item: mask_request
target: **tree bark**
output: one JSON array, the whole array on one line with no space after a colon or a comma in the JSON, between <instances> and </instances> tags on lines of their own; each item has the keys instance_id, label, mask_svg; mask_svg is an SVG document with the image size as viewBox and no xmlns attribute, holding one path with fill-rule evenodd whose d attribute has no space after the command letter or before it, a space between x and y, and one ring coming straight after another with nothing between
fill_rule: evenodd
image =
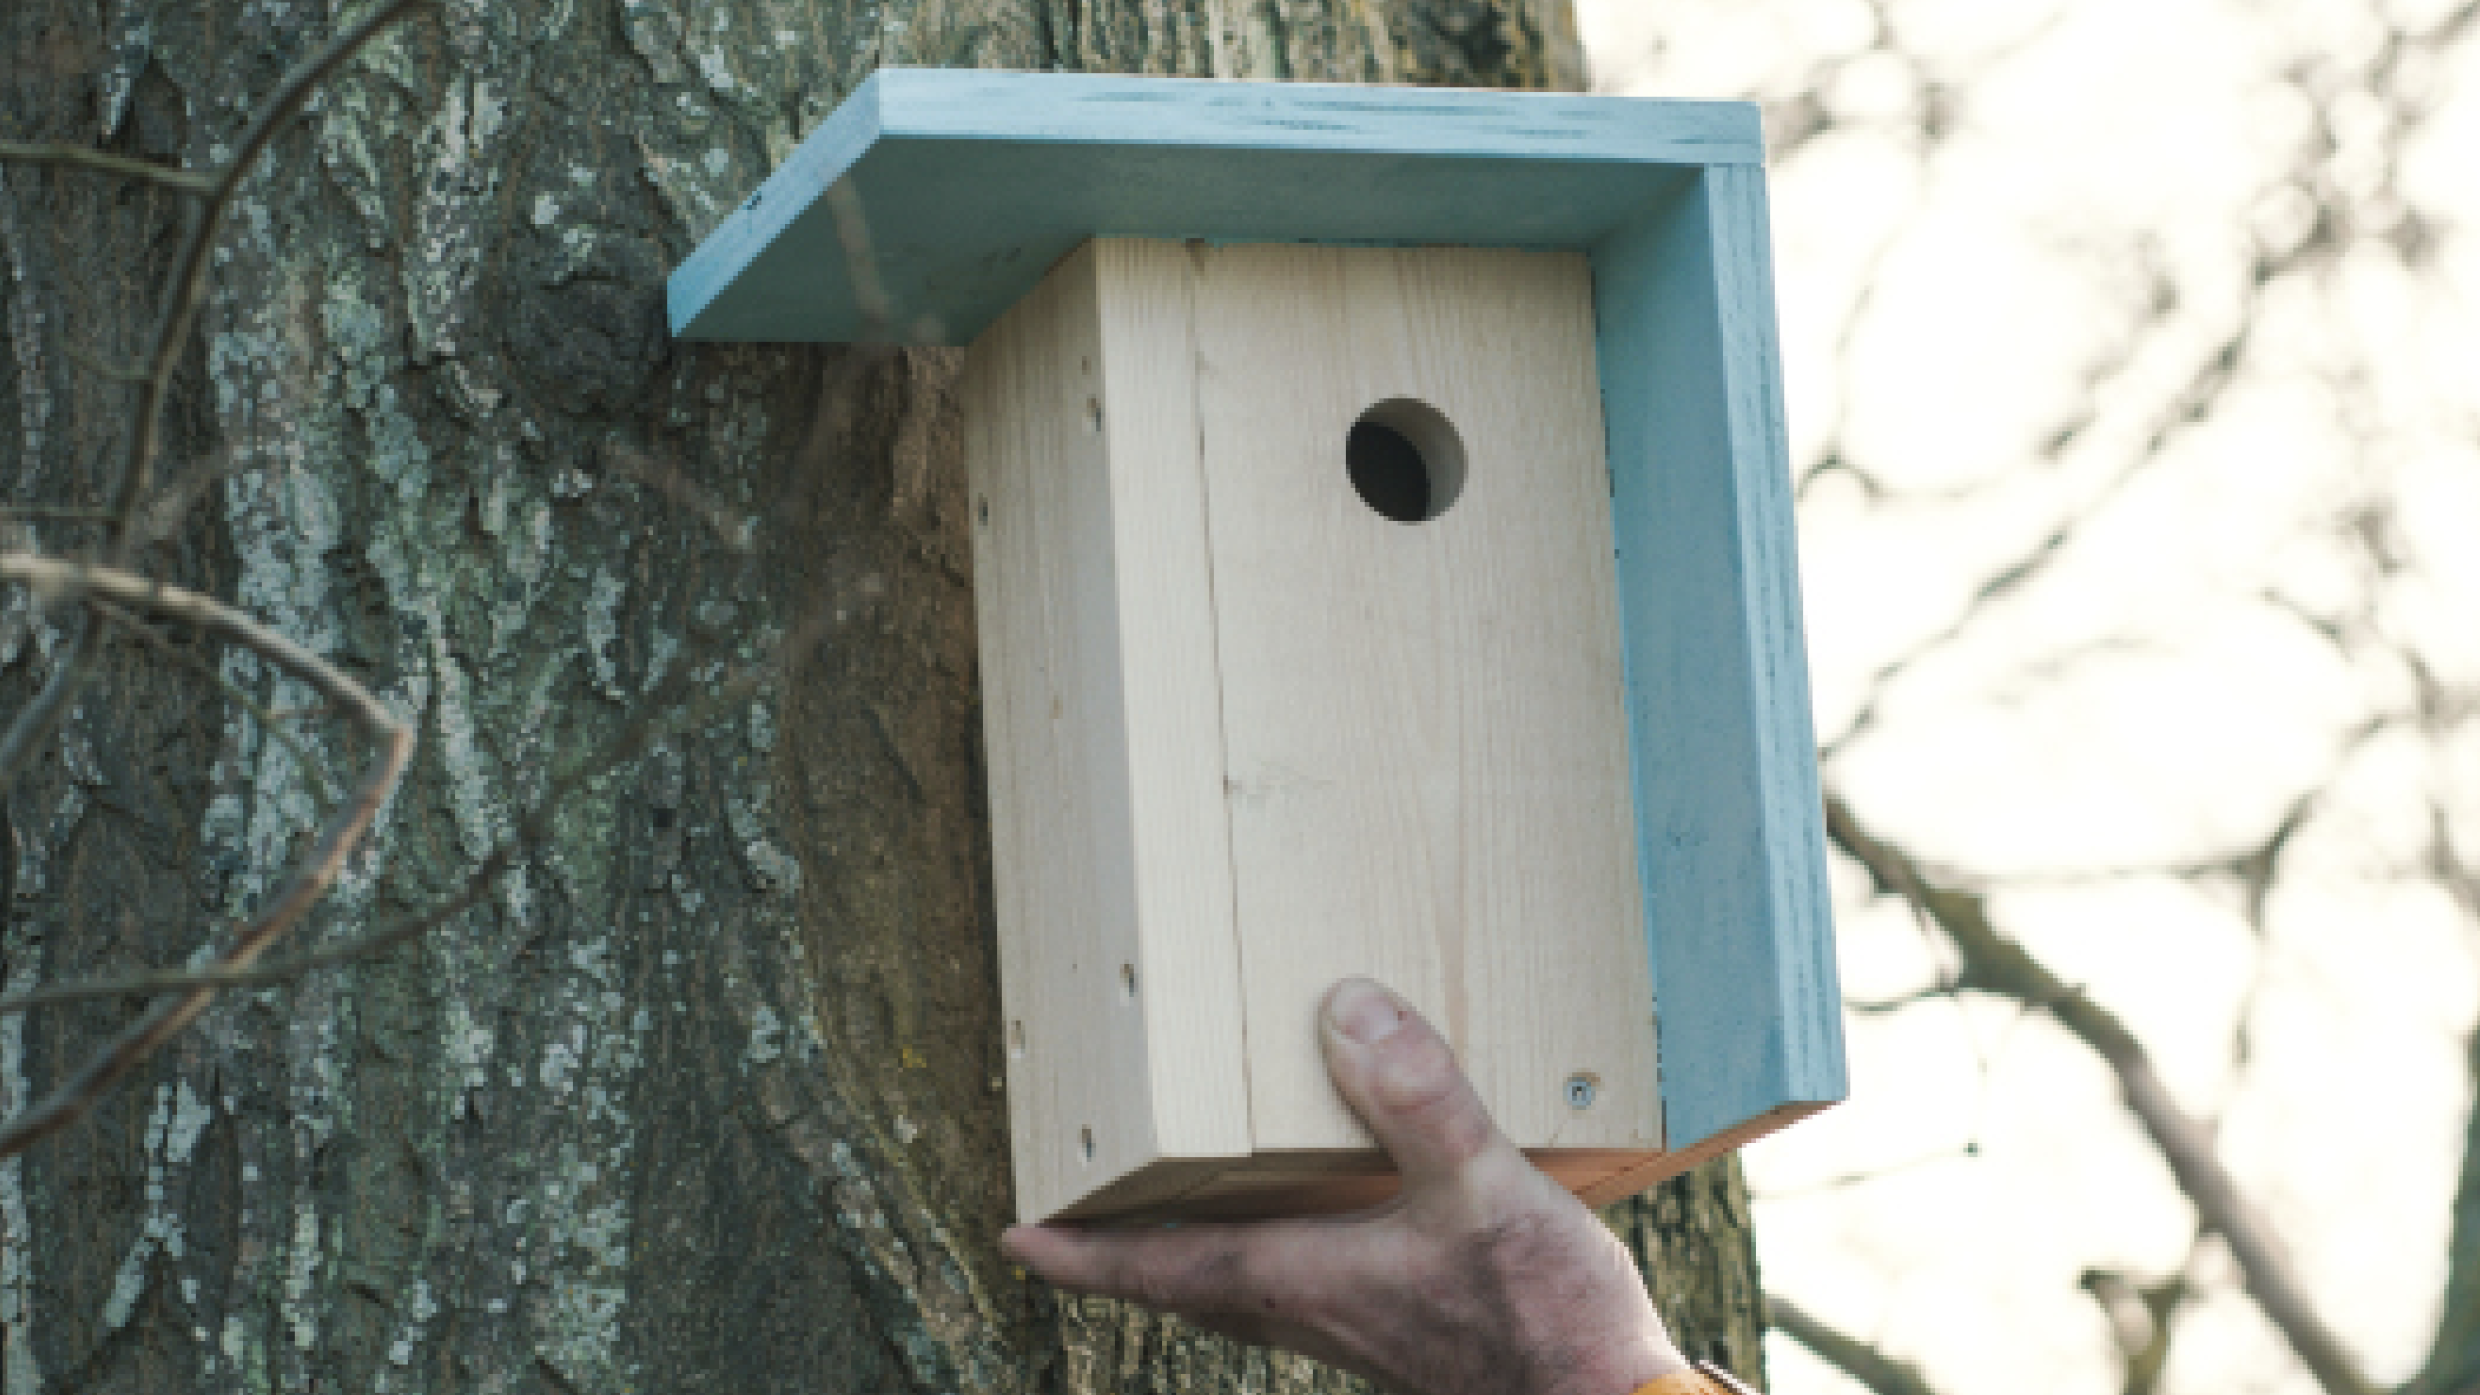
<instances>
[{"instance_id":1,"label":"tree bark","mask_svg":"<svg viewBox=\"0 0 2480 1395\"><path fill-rule=\"evenodd\" d=\"M284 987L236 991L86 1122L0 1169L0 1391L298 1391L1342 1390L1337 1375L1105 1303L1056 1300L994 1254L1009 1206L967 549L949 354L669 343L661 319L666 272L874 66L897 63L1523 86L1576 85L1580 66L1563 0L453 0L406 23L339 75L247 186L217 258L204 325L175 384L162 475L199 504L139 561L149 574L235 602L355 675L420 727L414 771L301 944L307 948L446 895L527 816L557 770L739 665L773 666L760 701L656 750L557 808L550 834L478 909L393 952ZM215 685L148 648L117 642L59 738L5 801L0 982L8 989L183 963L273 887L322 814L300 760ZM130 394L106 368L140 349L183 218L183 196L77 169L0 167L0 503L106 507ZM214 165L260 95L341 18L314 6L14 0L0 12L0 133L198 168ZM1743 1191L1728 1163L1616 1211L1689 1348L1756 1375L1760 1316ZM0 1114L16 1112L145 1006L122 998L0 1019ZM20 591L0 610L0 711L16 711L43 682L65 631ZM267 709L307 705L256 663L173 635ZM305 724L300 739L345 780L361 755L337 728ZM76 520L35 524L22 540L69 554L93 539Z\"/></svg>"},{"instance_id":2,"label":"tree bark","mask_svg":"<svg viewBox=\"0 0 2480 1395\"><path fill-rule=\"evenodd\" d=\"M2404 1387L2408 1395L2480 1395L2480 1264L2473 1261L2480 1253L2480 1109L2473 1110L2468 1120L2446 1251L2449 1260L2446 1289L2432 1345L2419 1373ZM2466 1040L2471 1078L2480 1081L2480 1030Z\"/></svg>"}]
</instances>

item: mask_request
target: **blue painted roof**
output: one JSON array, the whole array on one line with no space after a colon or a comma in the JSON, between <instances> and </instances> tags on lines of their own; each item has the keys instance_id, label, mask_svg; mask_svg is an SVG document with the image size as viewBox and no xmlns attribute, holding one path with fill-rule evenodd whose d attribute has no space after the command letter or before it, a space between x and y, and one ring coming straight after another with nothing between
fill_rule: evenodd
<instances>
[{"instance_id":1,"label":"blue painted roof","mask_svg":"<svg viewBox=\"0 0 2480 1395\"><path fill-rule=\"evenodd\" d=\"M889 68L873 75L675 272L668 286L671 327L681 338L754 341L965 343L1030 289L1061 256L1095 235L1408 245L1433 244L1589 248L1700 167L1762 163L1760 122L1754 106L1575 95Z\"/></svg>"}]
</instances>

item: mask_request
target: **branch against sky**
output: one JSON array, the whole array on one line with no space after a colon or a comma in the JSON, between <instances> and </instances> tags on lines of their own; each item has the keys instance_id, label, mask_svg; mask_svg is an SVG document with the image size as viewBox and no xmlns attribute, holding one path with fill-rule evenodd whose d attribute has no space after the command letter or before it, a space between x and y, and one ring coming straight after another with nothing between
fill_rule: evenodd
<instances>
[{"instance_id":1,"label":"branch against sky","mask_svg":"<svg viewBox=\"0 0 2480 1395\"><path fill-rule=\"evenodd\" d=\"M1983 896L1940 883L1905 851L1863 827L1840 796L1828 794L1828 836L1833 845L1864 867L1878 891L1909 901L1948 938L1960 956L1952 987L2005 997L2046 1013L2103 1059L2117 1078L2126 1107L2137 1117L2208 1229L2222 1236L2242 1270L2249 1291L2329 1395L2371 1395L2375 1388L2315 1308L2273 1231L2218 1158L2210 1131L2176 1102L2144 1046L2117 1016L2057 977L1993 922Z\"/></svg>"},{"instance_id":2,"label":"branch against sky","mask_svg":"<svg viewBox=\"0 0 2480 1395\"><path fill-rule=\"evenodd\" d=\"M1958 1016L1975 1059L1915 1072L1930 1052L1905 1005L1954 996L1952 938L1845 895L1846 973L1874 1010L1855 1023L1855 1100L1806 1137L1862 1139L1858 1159L1792 1135L1753 1167L1767 1216L1769 1278L1960 1388L2043 1341L2080 1364L2048 1363L2027 1386L2088 1389L2100 1374L2162 1392L2305 1386L2277 1339L2287 1335L2328 1390L2407 1371L2425 1338L2432 1264L2451 1273L2429 1380L2442 1391L2480 1371L2480 1128L2470 1133L2450 1265L2437 1265L2448 1127L2480 1051L2452 1049L2466 1027L2480 855L2469 524L2480 421L2470 413L2473 109L2480 96L2480 4L1939 5L1913 0L1684 0L1660 13L1624 6L1643 46L1602 68L1608 87L1653 95L1752 96L1766 102L1810 625L1830 776L1855 827L1940 883L2005 895L1969 909L2053 984L2091 978L2135 1065L2113 1072L2145 1132L2131 1149L2114 1121L1990 1124L1996 1051L2020 1076L2066 1068L2087 1047L2039 1034L1982 1042L1975 1024L2094 1009L2041 986ZM2026 1188L2093 1160L2133 1169L2131 1204L2062 1222ZM2251 1294L2193 1237L2152 1155L2260 1244L2227 1246ZM2041 1252L1993 1254L1990 1230L1916 1224L1941 1210L1927 1172L1982 1190L1993 1221ZM2135 1347L2088 1322L2092 1303L2121 1318L2178 1283L2191 1289ZM2384 1178L2356 1227L2325 1205L2342 1159ZM2028 1158L2005 1131L2036 1128L2052 1156ZM1957 1081L1977 1066L1980 1096L1922 1097ZM1826 1235L1782 1241L1780 1215ZM2378 565L2372 543L2421 560Z\"/></svg>"},{"instance_id":3,"label":"branch against sky","mask_svg":"<svg viewBox=\"0 0 2480 1395\"><path fill-rule=\"evenodd\" d=\"M1890 1357L1870 1344L1837 1329L1810 1314L1782 1294L1768 1294L1766 1302L1768 1324L1795 1340L1814 1354L1877 1395L1940 1395L1912 1364Z\"/></svg>"}]
</instances>

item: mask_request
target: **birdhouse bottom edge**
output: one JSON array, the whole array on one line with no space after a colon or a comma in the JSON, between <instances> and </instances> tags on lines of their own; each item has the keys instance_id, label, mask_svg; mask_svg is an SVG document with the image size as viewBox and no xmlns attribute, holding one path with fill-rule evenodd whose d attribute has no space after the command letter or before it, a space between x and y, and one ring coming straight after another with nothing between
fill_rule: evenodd
<instances>
[{"instance_id":1,"label":"birdhouse bottom edge","mask_svg":"<svg viewBox=\"0 0 2480 1395\"><path fill-rule=\"evenodd\" d=\"M1372 1150L1271 1151L1238 1157L1159 1159L1107 1184L1049 1216L1025 1220L1103 1220L1138 1223L1178 1220L1233 1220L1339 1214L1383 1203L1395 1196L1400 1178L1383 1154ZM1608 1205L1666 1180L1737 1144L1681 1151L1544 1148L1523 1149L1527 1159L1589 1205Z\"/></svg>"}]
</instances>

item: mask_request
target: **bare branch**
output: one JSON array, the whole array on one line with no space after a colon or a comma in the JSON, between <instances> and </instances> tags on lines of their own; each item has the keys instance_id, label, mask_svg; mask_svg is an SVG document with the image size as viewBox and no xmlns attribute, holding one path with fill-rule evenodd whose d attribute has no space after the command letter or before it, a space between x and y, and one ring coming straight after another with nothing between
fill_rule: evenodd
<instances>
[{"instance_id":1,"label":"bare branch","mask_svg":"<svg viewBox=\"0 0 2480 1395\"><path fill-rule=\"evenodd\" d=\"M2080 1278L2080 1286L2092 1295L2109 1320L2124 1363L2122 1395L2155 1395L2167 1366L2168 1354L2175 1331L2174 1315L2192 1295L2192 1288L2183 1272L2153 1284L2141 1284L2133 1277L2115 1270L2087 1269Z\"/></svg>"},{"instance_id":2,"label":"bare branch","mask_svg":"<svg viewBox=\"0 0 2480 1395\"><path fill-rule=\"evenodd\" d=\"M743 667L697 703L659 709L635 722L592 755L557 778L523 818L512 835L482 859L457 892L427 910L395 918L367 933L279 962L158 971L109 979L51 985L0 999L0 1016L66 1003L198 989L268 986L389 951L473 908L528 849L540 843L550 831L552 814L577 790L642 757L661 738L701 727L748 701L769 679L769 665ZM819 616L787 639L781 653L794 654L824 626Z\"/></svg>"},{"instance_id":3,"label":"bare branch","mask_svg":"<svg viewBox=\"0 0 2480 1395\"><path fill-rule=\"evenodd\" d=\"M116 604L177 619L247 647L322 694L371 733L379 748L352 796L332 813L310 852L257 916L218 958L217 968L246 968L322 899L403 775L414 745L414 729L358 684L318 656L240 612L197 593L161 585L117 570L21 553L0 554L0 579L79 599L98 595ZM78 1119L111 1087L203 1012L219 991L214 986L198 986L157 1004L103 1047L46 1098L0 1126L0 1160L13 1156Z\"/></svg>"},{"instance_id":4,"label":"bare branch","mask_svg":"<svg viewBox=\"0 0 2480 1395\"><path fill-rule=\"evenodd\" d=\"M1866 1342L1845 1334L1812 1316L1789 1300L1770 1292L1765 1299L1768 1326L1785 1333L1822 1359L1878 1395L1939 1395L1911 1363L1897 1361Z\"/></svg>"},{"instance_id":5,"label":"bare branch","mask_svg":"<svg viewBox=\"0 0 2480 1395\"><path fill-rule=\"evenodd\" d=\"M1782 1188L1770 1187L1752 1194L1756 1200L1772 1202L1852 1188L1903 1175L1934 1164L1978 1158L1981 1154L1979 1141L1975 1136L1960 1144L1935 1149L1889 1164L1845 1172ZM0 1000L0 1011L5 1011L8 1000Z\"/></svg>"},{"instance_id":6,"label":"bare branch","mask_svg":"<svg viewBox=\"0 0 2480 1395\"><path fill-rule=\"evenodd\" d=\"M263 731L286 748L296 759L316 801L323 804L333 798L322 762L288 730L282 719L197 656L179 649L130 612L107 601L89 597L87 604L94 612L128 632L169 659L200 674L253 717Z\"/></svg>"},{"instance_id":7,"label":"bare branch","mask_svg":"<svg viewBox=\"0 0 2480 1395\"><path fill-rule=\"evenodd\" d=\"M34 522L110 522L115 516L108 510L67 506L24 506L0 505L0 519Z\"/></svg>"},{"instance_id":8,"label":"bare branch","mask_svg":"<svg viewBox=\"0 0 2480 1395\"><path fill-rule=\"evenodd\" d=\"M203 197L215 188L215 179L207 173L180 169L82 147L0 140L0 161L73 168L149 183L183 194Z\"/></svg>"},{"instance_id":9,"label":"bare branch","mask_svg":"<svg viewBox=\"0 0 2480 1395\"><path fill-rule=\"evenodd\" d=\"M2057 978L2018 943L1998 931L1978 893L1937 885L1908 853L1863 828L1839 796L1828 795L1827 814L1829 840L1866 868L1879 891L1909 899L1951 939L1961 956L1957 987L2007 997L2044 1010L2104 1060L2118 1078L2123 1098L2156 1146L2207 1228L2223 1236L2261 1310L2282 1333L2328 1395L2371 1395L2374 1389L2315 1310L2272 1232L2219 1161L2209 1131L2179 1106L2136 1037L2114 1015Z\"/></svg>"},{"instance_id":10,"label":"bare branch","mask_svg":"<svg viewBox=\"0 0 2480 1395\"><path fill-rule=\"evenodd\" d=\"M115 532L125 532L141 498L151 486L152 467L160 439L161 411L174 369L195 322L211 260L211 252L233 198L277 134L303 107L327 76L398 19L429 0L385 0L287 74L240 137L234 155L218 175L181 248L148 359L148 374L125 453L116 510L119 520Z\"/></svg>"},{"instance_id":11,"label":"bare branch","mask_svg":"<svg viewBox=\"0 0 2480 1395\"><path fill-rule=\"evenodd\" d=\"M124 449L121 475L102 554L107 565L125 568L133 546L132 521L151 486L154 461L160 445L163 408L176 365L194 327L215 243L234 195L280 129L296 115L326 77L398 18L430 0L387 0L288 73L243 133L234 156L217 174L178 251L154 333ZM0 793L11 787L36 750L48 743L101 663L95 625L80 617L43 690L20 712L0 742Z\"/></svg>"},{"instance_id":12,"label":"bare branch","mask_svg":"<svg viewBox=\"0 0 2480 1395\"><path fill-rule=\"evenodd\" d=\"M100 648L95 642L96 626L83 611L71 616L67 638L44 687L18 713L5 734L0 736L0 794L5 796L36 750L50 741L100 662Z\"/></svg>"},{"instance_id":13,"label":"bare branch","mask_svg":"<svg viewBox=\"0 0 2480 1395\"><path fill-rule=\"evenodd\" d=\"M1958 992L1953 983L1940 980L1920 988L1904 992L1889 998L1864 1000L1846 999L1843 1010L1859 1016L1882 1016L1891 1015L1926 1002L1954 999Z\"/></svg>"}]
</instances>

